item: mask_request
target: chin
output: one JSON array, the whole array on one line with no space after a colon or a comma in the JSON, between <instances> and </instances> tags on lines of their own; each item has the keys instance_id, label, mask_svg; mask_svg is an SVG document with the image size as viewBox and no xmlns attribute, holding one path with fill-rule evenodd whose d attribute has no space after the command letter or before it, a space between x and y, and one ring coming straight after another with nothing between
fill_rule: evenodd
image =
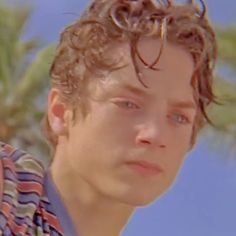
<instances>
[{"instance_id":1,"label":"chin","mask_svg":"<svg viewBox=\"0 0 236 236\"><path fill-rule=\"evenodd\" d=\"M160 198L164 193L165 192L154 195L150 195L141 193L143 194L138 193L134 195L134 194L129 195L125 200L124 200L126 204L132 205L134 207L143 207L153 203L154 202Z\"/></svg>"}]
</instances>

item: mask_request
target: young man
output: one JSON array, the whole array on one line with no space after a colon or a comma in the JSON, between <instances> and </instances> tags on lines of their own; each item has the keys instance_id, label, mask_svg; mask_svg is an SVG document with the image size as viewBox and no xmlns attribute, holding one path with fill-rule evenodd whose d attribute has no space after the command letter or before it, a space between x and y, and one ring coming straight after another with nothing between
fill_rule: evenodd
<instances>
[{"instance_id":1,"label":"young man","mask_svg":"<svg viewBox=\"0 0 236 236\"><path fill-rule=\"evenodd\" d=\"M205 110L214 99L212 91L212 72L216 57L216 45L214 33L206 18L205 5L197 6L191 1L183 5L177 5L172 1L136 0L95 0L76 22L66 28L62 34L57 53L51 69L52 85L48 98L48 110L43 123L44 131L52 149L53 160L48 170L43 170L41 165L24 152L13 148L5 144L1 144L2 186L2 202L0 220L0 235L69 235L92 236L119 236L136 207L148 205L165 193L174 181L187 153L194 145L197 133L208 119Z\"/></svg>"}]
</instances>

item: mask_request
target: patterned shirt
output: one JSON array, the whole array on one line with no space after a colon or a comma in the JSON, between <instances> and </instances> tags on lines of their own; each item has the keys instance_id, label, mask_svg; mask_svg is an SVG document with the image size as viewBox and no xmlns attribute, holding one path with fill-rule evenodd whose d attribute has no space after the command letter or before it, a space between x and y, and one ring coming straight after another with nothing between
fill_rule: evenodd
<instances>
[{"instance_id":1,"label":"patterned shirt","mask_svg":"<svg viewBox=\"0 0 236 236\"><path fill-rule=\"evenodd\" d=\"M14 148L9 145L0 142L0 161L2 162L3 170L3 187L2 202L0 206L0 235L7 236L26 236L30 235L41 236L71 236L76 235L73 225L50 177L50 173L46 173L45 169L41 163L25 152Z\"/></svg>"}]
</instances>

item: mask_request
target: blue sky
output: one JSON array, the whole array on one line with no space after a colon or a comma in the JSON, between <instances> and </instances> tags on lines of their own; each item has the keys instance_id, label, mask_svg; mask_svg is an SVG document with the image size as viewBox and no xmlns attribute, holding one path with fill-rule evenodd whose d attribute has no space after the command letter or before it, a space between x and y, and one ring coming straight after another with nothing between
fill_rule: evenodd
<instances>
[{"instance_id":1,"label":"blue sky","mask_svg":"<svg viewBox=\"0 0 236 236\"><path fill-rule=\"evenodd\" d=\"M142 208L138 209L130 220L126 228L123 232L122 236L226 236L236 236L236 161L230 161L226 158L226 154L219 145L215 148L210 144L209 140L204 139L200 139L194 150L190 153L173 187L157 201L146 208ZM57 42L60 33L65 25L76 19L79 15L81 11L89 2L85 0L30 0L30 4L34 6L34 10L26 29L24 38L28 38L32 36L38 37L42 39L45 46L49 43ZM236 23L236 1L230 0L208 0L207 2L211 21L215 24L223 26ZM21 3L26 3L26 0L22 0ZM234 153L235 158L236 160L236 153Z\"/></svg>"}]
</instances>

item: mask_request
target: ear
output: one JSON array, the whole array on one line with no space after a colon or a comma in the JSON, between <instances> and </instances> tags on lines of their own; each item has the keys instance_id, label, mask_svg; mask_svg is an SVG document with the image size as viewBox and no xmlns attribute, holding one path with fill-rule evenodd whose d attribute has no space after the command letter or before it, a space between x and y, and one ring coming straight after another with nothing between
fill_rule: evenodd
<instances>
[{"instance_id":1,"label":"ear","mask_svg":"<svg viewBox=\"0 0 236 236\"><path fill-rule=\"evenodd\" d=\"M48 97L48 118L49 124L53 132L58 136L66 136L68 132L68 130L70 119L71 112L66 106L66 104L61 101L58 90L53 88L53 89L50 90Z\"/></svg>"}]
</instances>

